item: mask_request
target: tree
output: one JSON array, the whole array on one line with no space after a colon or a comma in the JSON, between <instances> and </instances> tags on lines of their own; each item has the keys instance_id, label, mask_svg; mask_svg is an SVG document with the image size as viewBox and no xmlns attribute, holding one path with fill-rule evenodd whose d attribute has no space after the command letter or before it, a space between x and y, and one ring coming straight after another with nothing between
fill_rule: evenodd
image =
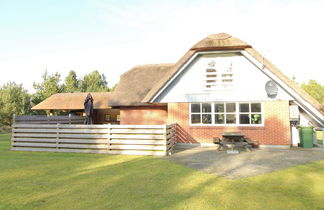
<instances>
[{"instance_id":1,"label":"tree","mask_svg":"<svg viewBox=\"0 0 324 210\"><path fill-rule=\"evenodd\" d=\"M34 95L33 93L33 98L32 100L33 104L37 104L54 94L57 93L63 92L63 87L59 84L60 82L60 74L57 72L51 75L49 75L47 71L46 69L44 73L42 76L43 81L40 83L34 83L33 86L36 91Z\"/></svg>"},{"instance_id":2,"label":"tree","mask_svg":"<svg viewBox=\"0 0 324 210\"><path fill-rule=\"evenodd\" d=\"M307 83L303 83L301 86L306 92L320 103L323 105L324 105L324 85L322 85L315 80L309 80L309 82Z\"/></svg>"},{"instance_id":3,"label":"tree","mask_svg":"<svg viewBox=\"0 0 324 210\"><path fill-rule=\"evenodd\" d=\"M9 82L0 87L0 124L3 125L11 125L12 121L12 115L14 114L21 115L25 115L30 113L31 107L30 95L29 95L27 90L23 88L22 84L17 84L14 82Z\"/></svg>"},{"instance_id":4,"label":"tree","mask_svg":"<svg viewBox=\"0 0 324 210\"><path fill-rule=\"evenodd\" d=\"M78 91L79 87L79 80L77 78L76 72L72 70L71 70L65 79L65 81L63 85L63 92L73 92Z\"/></svg>"},{"instance_id":5,"label":"tree","mask_svg":"<svg viewBox=\"0 0 324 210\"><path fill-rule=\"evenodd\" d=\"M97 70L94 70L94 71L90 73L85 75L84 77L80 82L80 91L83 92L102 92L109 91L108 82L107 84L106 78L104 74L100 74Z\"/></svg>"}]
</instances>

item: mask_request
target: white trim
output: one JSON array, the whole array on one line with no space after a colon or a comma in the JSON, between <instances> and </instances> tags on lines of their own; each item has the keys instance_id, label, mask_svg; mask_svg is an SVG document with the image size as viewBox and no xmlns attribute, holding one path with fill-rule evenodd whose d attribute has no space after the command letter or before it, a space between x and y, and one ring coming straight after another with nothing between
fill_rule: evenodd
<instances>
[{"instance_id":1,"label":"white trim","mask_svg":"<svg viewBox=\"0 0 324 210\"><path fill-rule=\"evenodd\" d=\"M320 125L324 126L324 116L318 111L309 103L305 100L302 97L286 84L275 75L266 67L255 59L252 55L245 51L241 51L242 55L258 68L258 69L274 81L283 89L293 98L294 98L299 106L303 108L305 112L318 122Z\"/></svg>"},{"instance_id":2,"label":"white trim","mask_svg":"<svg viewBox=\"0 0 324 210\"><path fill-rule=\"evenodd\" d=\"M161 93L178 77L178 75L182 73L186 68L198 55L213 54L226 54L235 53L239 53L242 51L240 50L230 50L226 51L207 51L197 52L192 55L180 68L175 75L173 75L171 79L157 92L149 102L152 103L156 100Z\"/></svg>"},{"instance_id":3,"label":"white trim","mask_svg":"<svg viewBox=\"0 0 324 210\"><path fill-rule=\"evenodd\" d=\"M216 102L190 102L188 107L189 119L189 126L196 127L233 127L231 126L238 127L264 127L265 114L264 109L264 103L261 101L248 101L228 102L220 102L214 101ZM261 105L261 120L262 120L261 124L239 124L239 114L240 116L239 108L239 104L241 103L249 103L249 105L252 103L260 103ZM236 123L234 124L215 124L215 104L217 104L218 103L223 103L226 107L226 103L235 103L235 110ZM202 124L204 123L198 124L192 124L191 121L191 115L196 113L191 113L191 104L200 104L200 106L201 112L195 114L200 114L201 117L202 115L202 104L205 103L211 104L211 113L207 113L207 114L211 114L212 119L212 123L210 124ZM252 111L248 112L249 115L253 113ZM226 110L224 110L224 115L226 115Z\"/></svg>"}]
</instances>

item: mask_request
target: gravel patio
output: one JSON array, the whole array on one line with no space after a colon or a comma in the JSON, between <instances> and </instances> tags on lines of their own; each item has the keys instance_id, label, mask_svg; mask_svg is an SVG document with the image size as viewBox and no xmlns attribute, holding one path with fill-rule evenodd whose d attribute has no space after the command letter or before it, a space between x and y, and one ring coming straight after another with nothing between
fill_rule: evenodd
<instances>
[{"instance_id":1,"label":"gravel patio","mask_svg":"<svg viewBox=\"0 0 324 210\"><path fill-rule=\"evenodd\" d=\"M230 179L237 179L260 175L262 174L269 173L286 168L319 160L324 159L324 147L318 147L310 149L297 148L285 149L253 149L252 152L242 151L238 154L229 154L225 151L217 151L217 147L206 147L200 146L188 149L182 149L176 148L171 156L164 157L168 160L173 161L191 168L214 174Z\"/></svg>"}]
</instances>

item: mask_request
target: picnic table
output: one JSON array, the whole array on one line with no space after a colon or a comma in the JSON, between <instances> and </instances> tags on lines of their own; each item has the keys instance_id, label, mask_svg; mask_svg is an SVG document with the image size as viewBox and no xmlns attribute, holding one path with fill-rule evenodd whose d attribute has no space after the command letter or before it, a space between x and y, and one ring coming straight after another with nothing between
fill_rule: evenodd
<instances>
[{"instance_id":1,"label":"picnic table","mask_svg":"<svg viewBox=\"0 0 324 210\"><path fill-rule=\"evenodd\" d=\"M254 143L249 139L247 137L246 139L244 134L239 132L223 132L222 134L222 138L214 138L214 143L219 144L219 146L218 150L220 150L224 148L224 147L229 148L233 150L235 147L238 148L243 148L247 150L247 151L251 151L249 147L248 146Z\"/></svg>"}]
</instances>

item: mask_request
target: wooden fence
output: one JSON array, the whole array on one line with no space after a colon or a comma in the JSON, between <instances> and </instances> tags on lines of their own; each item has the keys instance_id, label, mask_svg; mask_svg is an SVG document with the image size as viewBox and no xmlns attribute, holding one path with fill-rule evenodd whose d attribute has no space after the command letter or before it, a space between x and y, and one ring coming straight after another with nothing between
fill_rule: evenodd
<instances>
[{"instance_id":1,"label":"wooden fence","mask_svg":"<svg viewBox=\"0 0 324 210\"><path fill-rule=\"evenodd\" d=\"M56 123L63 124L83 124L86 118L87 117L81 116L68 115L66 116L54 116L38 115L34 115L30 116L26 115L14 115L13 118L13 124L58 124Z\"/></svg>"},{"instance_id":2,"label":"wooden fence","mask_svg":"<svg viewBox=\"0 0 324 210\"><path fill-rule=\"evenodd\" d=\"M176 124L168 125L66 125L58 124L54 125L48 124L14 124L12 130L12 150L27 151L40 151L63 152L78 152L95 153L118 154L152 155L169 155L176 143Z\"/></svg>"}]
</instances>

